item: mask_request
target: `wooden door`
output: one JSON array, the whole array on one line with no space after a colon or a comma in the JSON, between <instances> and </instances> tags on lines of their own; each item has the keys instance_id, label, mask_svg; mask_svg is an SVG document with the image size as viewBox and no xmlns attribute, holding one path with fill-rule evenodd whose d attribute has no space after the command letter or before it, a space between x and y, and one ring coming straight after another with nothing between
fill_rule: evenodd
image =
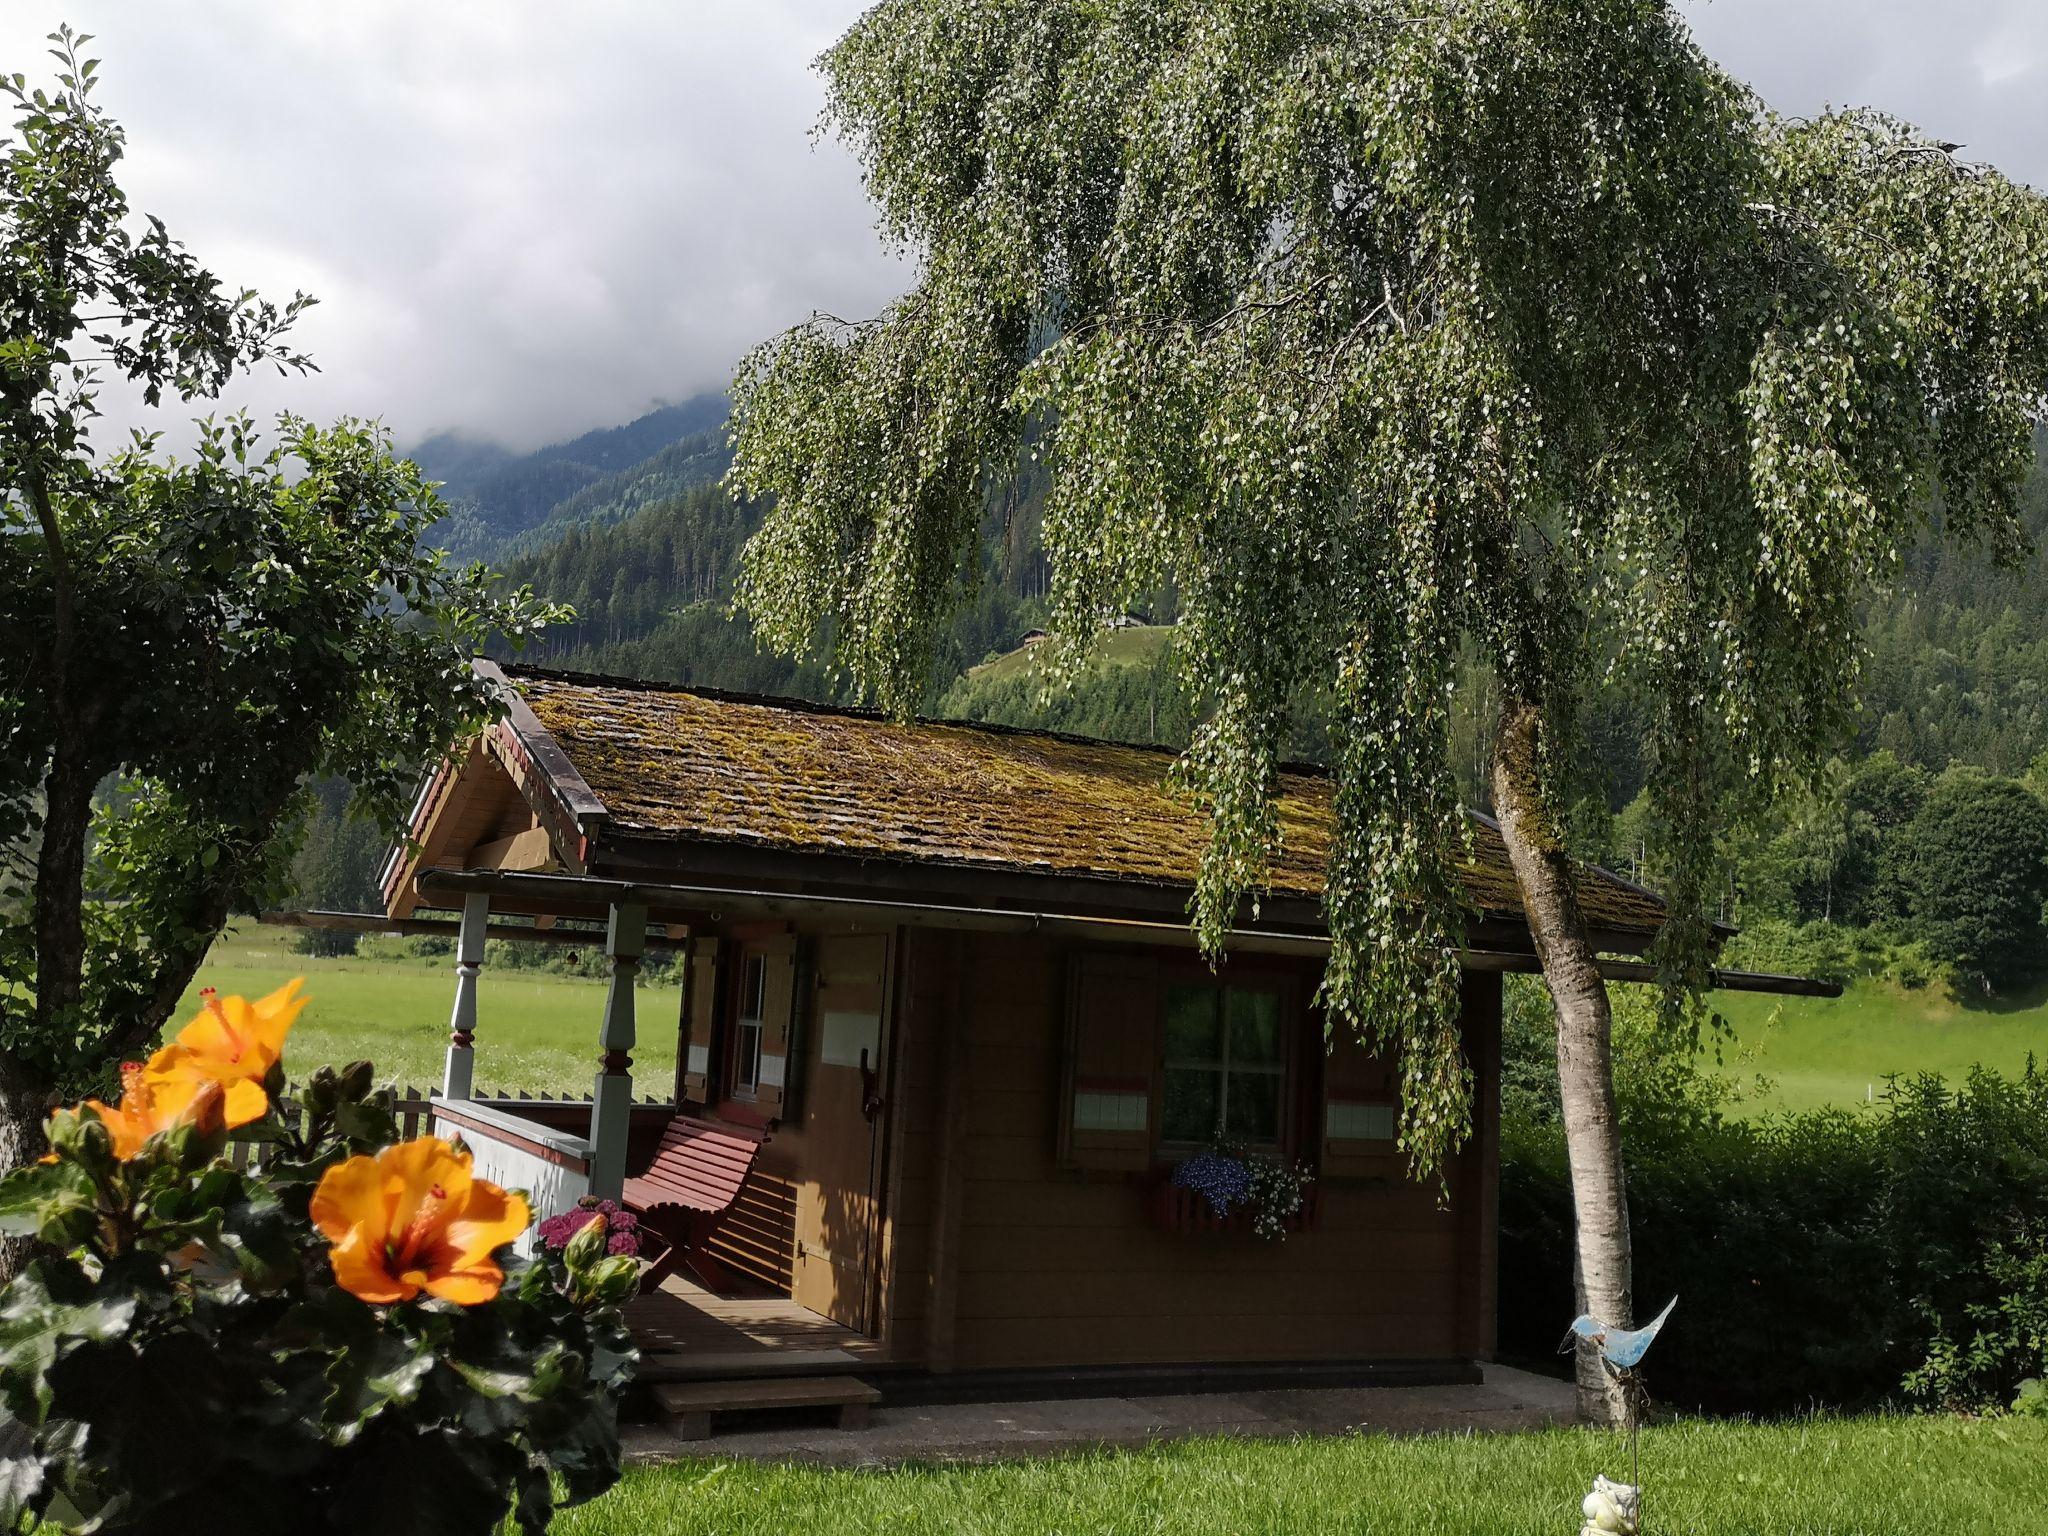
<instances>
[{"instance_id":1,"label":"wooden door","mask_svg":"<svg viewBox=\"0 0 2048 1536\"><path fill-rule=\"evenodd\" d=\"M800 1092L802 1182L798 1201L792 1295L798 1303L838 1323L870 1334L876 1331L874 1312L879 1213L879 1156L883 1123L889 944L884 934L828 935L818 940L810 999L802 1014L804 1074Z\"/></svg>"}]
</instances>

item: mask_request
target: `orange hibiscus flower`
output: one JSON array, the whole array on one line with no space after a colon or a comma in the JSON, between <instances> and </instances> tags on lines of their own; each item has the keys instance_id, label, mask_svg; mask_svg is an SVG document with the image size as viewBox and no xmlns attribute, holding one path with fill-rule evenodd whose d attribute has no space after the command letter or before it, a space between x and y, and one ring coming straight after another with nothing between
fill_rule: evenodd
<instances>
[{"instance_id":1,"label":"orange hibiscus flower","mask_svg":"<svg viewBox=\"0 0 2048 1536\"><path fill-rule=\"evenodd\" d=\"M426 1136L339 1164L324 1173L311 1202L310 1218L331 1244L330 1257L337 1283L365 1302L387 1304L413 1300L422 1292L464 1305L487 1303L496 1296L505 1277L492 1255L526 1228L531 1214L525 1199L472 1175L470 1154L436 1137Z\"/></svg>"},{"instance_id":2,"label":"orange hibiscus flower","mask_svg":"<svg viewBox=\"0 0 2048 1536\"><path fill-rule=\"evenodd\" d=\"M218 1082L193 1079L159 1079L142 1066L129 1061L120 1068L123 1092L117 1107L89 1098L76 1110L61 1110L56 1113L76 1115L90 1109L107 1128L112 1138L116 1156L123 1161L138 1157L151 1136L189 1124L211 1135L225 1129L223 1118L225 1092ZM44 1161L55 1161L54 1152Z\"/></svg>"},{"instance_id":3,"label":"orange hibiscus flower","mask_svg":"<svg viewBox=\"0 0 2048 1536\"><path fill-rule=\"evenodd\" d=\"M239 996L220 997L209 987L202 992L203 1008L172 1040L151 1058L147 1069L153 1077L197 1083L208 1081L219 1082L225 1094L225 1119L230 1128L247 1124L265 1115L269 1103L263 1082L282 1055L284 1039L307 1000L298 994L304 978L296 978L253 1004Z\"/></svg>"}]
</instances>

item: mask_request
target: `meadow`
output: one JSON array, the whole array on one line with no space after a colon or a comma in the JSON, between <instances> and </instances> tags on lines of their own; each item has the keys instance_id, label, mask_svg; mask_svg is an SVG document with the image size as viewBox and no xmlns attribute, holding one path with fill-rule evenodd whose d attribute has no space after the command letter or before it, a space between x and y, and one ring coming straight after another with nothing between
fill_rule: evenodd
<instances>
[{"instance_id":1,"label":"meadow","mask_svg":"<svg viewBox=\"0 0 2048 1536\"><path fill-rule=\"evenodd\" d=\"M310 1000L293 1031L285 1060L292 1077L299 1080L320 1065L370 1058L383 1082L426 1087L441 1082L454 987L453 957L413 957L397 941L376 940L367 954L337 958L305 956L293 951L291 930L241 922L224 934L173 1017L174 1027L200 1008L199 988L210 985L224 994L261 995L300 975ZM487 965L480 978L475 1080L480 1091L519 1090L588 1096L595 1073L605 984L602 980ZM668 1094L674 1082L680 992L674 985L647 984L636 991L640 1041L633 1054L637 1094Z\"/></svg>"},{"instance_id":2,"label":"meadow","mask_svg":"<svg viewBox=\"0 0 2048 1536\"><path fill-rule=\"evenodd\" d=\"M1742 1092L1736 1111L1747 1114L1864 1103L1884 1092L1886 1075L1931 1072L1957 1082L1978 1063L2012 1076L2022 1071L2030 1055L2048 1066L2048 988L2038 984L2019 996L1985 1004L1960 1001L1939 984L1910 989L1877 977L1852 982L1841 999L1779 998L1743 993L1716 993L1712 1003L1732 1027L1732 1035L1710 1042L1702 1064L1734 1080Z\"/></svg>"},{"instance_id":3,"label":"meadow","mask_svg":"<svg viewBox=\"0 0 2048 1536\"><path fill-rule=\"evenodd\" d=\"M1420 1536L1566 1536L1580 1524L1578 1504L1597 1472L1627 1475L1626 1444L1604 1432L1561 1430L1525 1435L1199 1440L1128 1453L1107 1452L978 1466L834 1472L785 1465L697 1462L633 1469L623 1484L593 1504L558 1516L551 1529L560 1536L805 1536L829 1532L968 1533L1007 1536L1330 1536L1338 1532ZM1937 1531L1996 1536L2042 1531L2048 1422L1873 1416L1772 1424L1684 1421L1647 1430L1641 1444L1646 1529L1663 1536L1917 1536Z\"/></svg>"},{"instance_id":4,"label":"meadow","mask_svg":"<svg viewBox=\"0 0 2048 1536\"><path fill-rule=\"evenodd\" d=\"M1739 1084L1738 1114L1862 1103L1882 1092L1887 1074L1930 1071L1958 1080L1978 1062L2015 1075L2031 1054L2048 1064L2048 992L2041 988L1994 1006L1966 1006L1937 985L1909 991L1883 979L1863 979L1836 1000L1721 993L1713 1000L1734 1031L1710 1043L1706 1064ZM452 959L409 955L397 941L375 940L363 955L334 959L295 954L291 931L244 922L225 935L184 1001L178 1021L197 1009L199 985L256 996L302 974L312 1000L295 1031L290 1059L295 1076L319 1064L370 1058L384 1080L423 1085L440 1081L453 988ZM477 1066L479 1085L488 1089L588 1093L604 984L596 979L487 966L481 979ZM639 1043L633 1057L642 1092L662 1092L673 1078L680 998L675 987L647 984L638 991Z\"/></svg>"}]
</instances>

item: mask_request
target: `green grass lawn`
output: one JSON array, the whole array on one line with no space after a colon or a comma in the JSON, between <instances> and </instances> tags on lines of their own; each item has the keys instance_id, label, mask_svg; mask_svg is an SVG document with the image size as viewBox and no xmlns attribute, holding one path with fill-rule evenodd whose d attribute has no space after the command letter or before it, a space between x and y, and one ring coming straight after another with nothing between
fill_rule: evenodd
<instances>
[{"instance_id":1,"label":"green grass lawn","mask_svg":"<svg viewBox=\"0 0 2048 1536\"><path fill-rule=\"evenodd\" d=\"M369 1057L385 1082L426 1086L441 1082L453 993L453 958L415 958L390 952L341 959L301 956L291 949L291 929L240 923L221 939L173 1019L174 1029L199 1009L198 988L209 984L225 994L262 995L295 976L304 976L310 1001L292 1031L285 1064L296 1081L318 1066ZM595 979L486 966L480 979L475 1078L479 1089L589 1094L595 1073L605 983ZM638 988L639 1045L633 1053L637 1093L666 1094L673 1086L680 993L673 985Z\"/></svg>"},{"instance_id":2,"label":"green grass lawn","mask_svg":"<svg viewBox=\"0 0 2048 1536\"><path fill-rule=\"evenodd\" d=\"M731 1536L866 1532L1070 1536L1255 1536L1324 1536L1366 1532L1400 1536L1573 1536L1579 1525L1578 1503L1597 1472L1627 1475L1625 1443L1603 1432L1553 1431L1519 1436L1192 1441L1149 1450L948 1469L822 1471L783 1466L694 1462L632 1471L622 1485L590 1506L562 1514L550 1529L561 1536ZM1767 1426L1692 1421L1648 1431L1642 1441L1646 1529L1657 1536L1995 1536L2048 1530L2048 1423L1874 1417Z\"/></svg>"},{"instance_id":3,"label":"green grass lawn","mask_svg":"<svg viewBox=\"0 0 2048 1536\"><path fill-rule=\"evenodd\" d=\"M1719 1070L1746 1085L1760 1073L1772 1082L1768 1093L1744 1096L1743 1107L1753 1112L1858 1103L1883 1092L1886 1074L1932 1071L1957 1081L1978 1062L2009 1074L2020 1072L2030 1052L2048 1065L2048 998L2040 990L1994 1007L1963 1006L1938 985L1909 990L1887 981L1866 978L1851 985L1841 999L1775 998L1753 994L1716 993L1714 1004L1736 1029L1733 1040L1722 1040Z\"/></svg>"}]
</instances>

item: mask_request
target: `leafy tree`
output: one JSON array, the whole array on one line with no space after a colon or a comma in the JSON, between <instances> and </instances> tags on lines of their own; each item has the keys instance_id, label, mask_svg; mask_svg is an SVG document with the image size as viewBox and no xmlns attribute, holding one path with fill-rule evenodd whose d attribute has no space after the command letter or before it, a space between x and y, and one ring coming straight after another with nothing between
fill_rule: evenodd
<instances>
[{"instance_id":1,"label":"leafy tree","mask_svg":"<svg viewBox=\"0 0 2048 1536\"><path fill-rule=\"evenodd\" d=\"M1491 787L1557 1011L1560 1084L1577 1210L1577 1260L1589 1309L1618 1323L1632 1314L1627 1212L1610 1061L1610 1012L1563 832L1576 714L1592 678L1607 670L1638 695L1672 917L1659 951L1674 982L1697 985L1710 952L1717 828L1848 735L1857 680L1859 599L1894 573L1939 493L1946 532L2017 553L2016 501L2048 370L2048 204L1889 118L1860 111L1781 120L1701 55L1673 8L1656 0L976 0L884 0L824 56L830 119L859 154L884 233L917 258L916 286L873 322L818 318L766 344L736 377L734 486L775 503L747 556L741 595L769 642L794 653L827 631L838 662L891 709L911 709L973 561L986 485L1032 439L1050 483L1043 525L1055 626L1074 657L1098 621L1172 580L1181 599L1176 655L1194 697L1212 701L1179 771L1213 823L1193 918L1211 947L1262 883L1277 830L1270 799L1292 701L1317 690L1331 701L1339 829L1324 902L1333 944L1322 995L1331 1019L1401 1051L1404 1143L1422 1170L1438 1168L1469 1126L1470 1082L1455 1030L1462 819L1446 750L1448 699L1468 640L1499 682ZM1587 1410L1622 1411L1581 1351Z\"/></svg>"},{"instance_id":2,"label":"leafy tree","mask_svg":"<svg viewBox=\"0 0 2048 1536\"><path fill-rule=\"evenodd\" d=\"M17 109L0 174L0 600L0 1170L36 1154L43 1115L57 1094L92 1085L154 1040L230 911L252 907L282 878L309 775L343 775L367 812L397 819L418 767L494 706L467 659L489 635L523 636L553 612L522 593L494 597L482 569L454 572L418 543L437 506L414 466L394 459L381 429L348 421L323 429L286 415L266 443L243 416L203 423L189 459L161 460L150 437L101 454L90 439L103 376L135 388L147 402L214 396L246 367L305 368L284 338L305 297L280 307L222 285L153 219L136 226L114 176L124 137L91 98L95 61L78 57L84 39L58 33L56 90L31 89L20 75L0 82Z\"/></svg>"},{"instance_id":3,"label":"leafy tree","mask_svg":"<svg viewBox=\"0 0 2048 1536\"><path fill-rule=\"evenodd\" d=\"M1959 973L1995 991L2048 967L2048 808L2019 782L1958 768L1943 776L1901 836L1900 871L1914 920L1934 957L1954 964Z\"/></svg>"}]
</instances>

